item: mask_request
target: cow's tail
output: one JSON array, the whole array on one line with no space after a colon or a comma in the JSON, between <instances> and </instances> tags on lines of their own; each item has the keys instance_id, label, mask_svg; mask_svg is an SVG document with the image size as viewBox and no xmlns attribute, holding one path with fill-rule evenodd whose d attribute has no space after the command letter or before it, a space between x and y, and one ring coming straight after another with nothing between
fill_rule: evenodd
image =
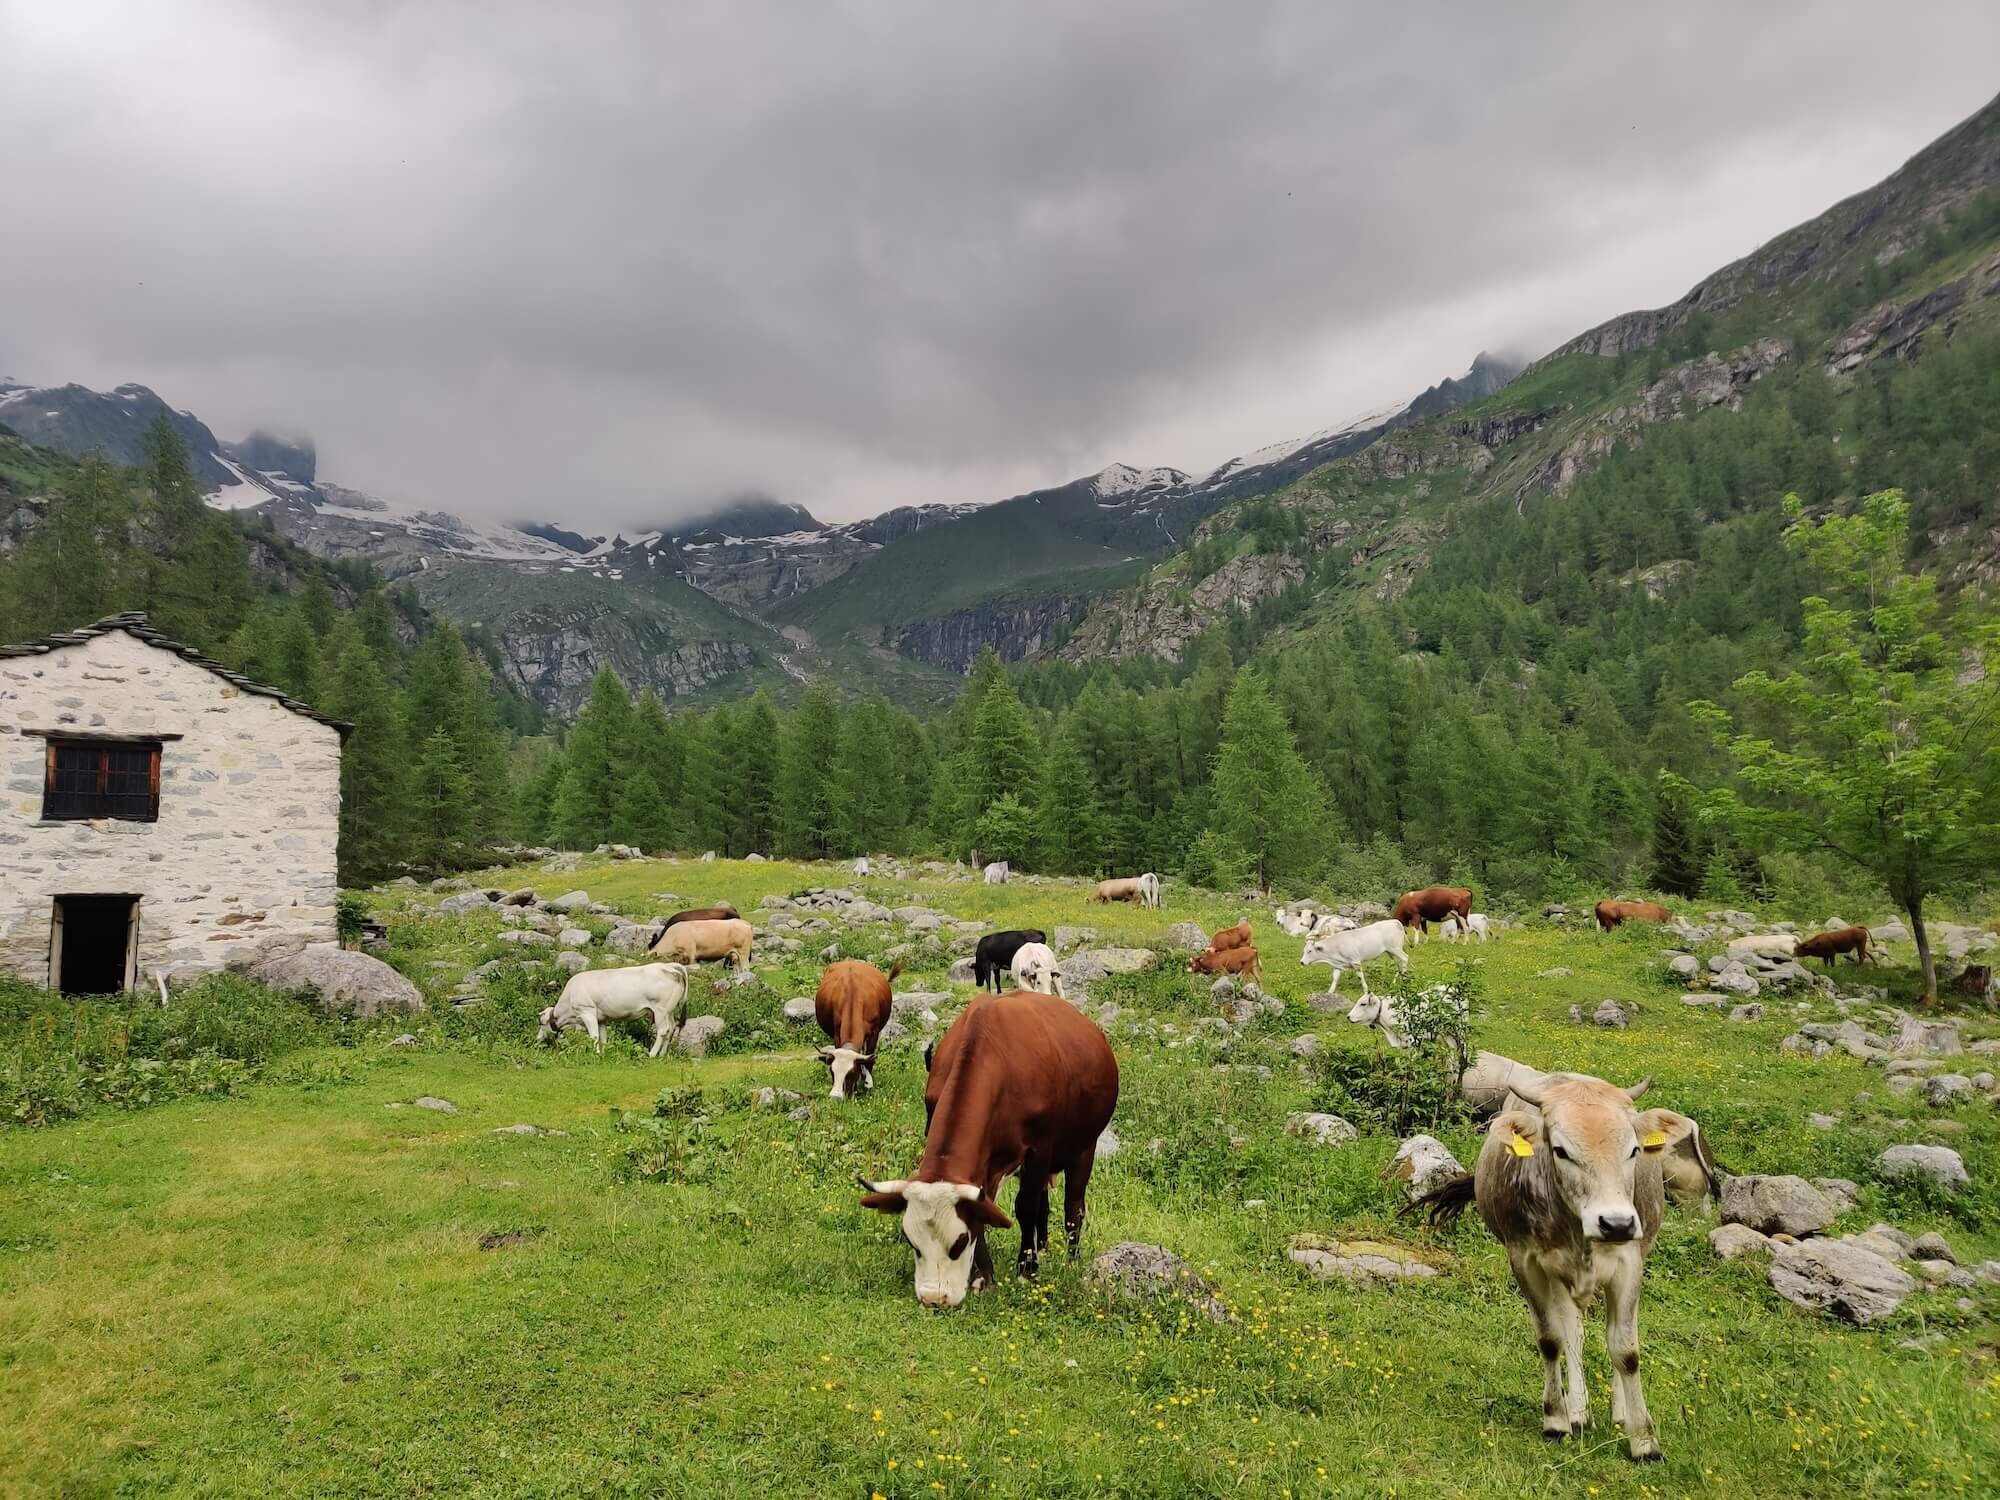
<instances>
[{"instance_id":1,"label":"cow's tail","mask_svg":"<svg viewBox=\"0 0 2000 1500\"><path fill-rule=\"evenodd\" d=\"M649 953L661 941L671 924L669 921L663 920L657 930L653 932L648 942L647 946Z\"/></svg>"},{"instance_id":2,"label":"cow's tail","mask_svg":"<svg viewBox=\"0 0 2000 1500\"><path fill-rule=\"evenodd\" d=\"M1439 1187L1420 1195L1397 1211L1399 1219L1422 1211L1435 1227L1455 1222L1475 1200L1475 1177L1468 1173L1461 1173Z\"/></svg>"},{"instance_id":3,"label":"cow's tail","mask_svg":"<svg viewBox=\"0 0 2000 1500\"><path fill-rule=\"evenodd\" d=\"M896 959L887 973L887 977L892 983L903 971L904 965L902 959Z\"/></svg>"}]
</instances>

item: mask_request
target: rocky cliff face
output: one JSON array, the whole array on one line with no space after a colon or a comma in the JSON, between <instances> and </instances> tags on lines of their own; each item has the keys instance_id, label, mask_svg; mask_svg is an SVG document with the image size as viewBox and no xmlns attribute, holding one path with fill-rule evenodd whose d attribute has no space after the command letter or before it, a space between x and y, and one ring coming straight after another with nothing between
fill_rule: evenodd
<instances>
[{"instance_id":1,"label":"rocky cliff face","mask_svg":"<svg viewBox=\"0 0 2000 1500\"><path fill-rule=\"evenodd\" d=\"M649 687L670 702L755 666L757 654L744 642L712 639L676 640L657 631L594 610L549 611L540 618L524 615L494 631L508 675L527 697L565 718L573 717L587 695L593 678L603 665L611 665L635 693Z\"/></svg>"},{"instance_id":2,"label":"rocky cliff face","mask_svg":"<svg viewBox=\"0 0 2000 1500\"><path fill-rule=\"evenodd\" d=\"M985 646L990 645L1003 660L1014 661L1042 653L1081 611L1084 601L1073 595L1055 595L1033 599L989 601L910 624L893 639L898 654L962 673L968 671Z\"/></svg>"},{"instance_id":3,"label":"rocky cliff face","mask_svg":"<svg viewBox=\"0 0 2000 1500\"><path fill-rule=\"evenodd\" d=\"M32 444L76 457L99 453L121 465L135 465L143 461L143 437L155 419L164 414L187 448L195 476L205 491L234 484L236 478L223 463L222 447L212 431L190 413L172 409L151 389L139 384L123 384L108 393L73 384L53 387L30 387L0 382L0 422Z\"/></svg>"},{"instance_id":4,"label":"rocky cliff face","mask_svg":"<svg viewBox=\"0 0 2000 1500\"><path fill-rule=\"evenodd\" d=\"M1830 351L1824 366L1827 376L1849 373L1868 363L1886 357L1914 359L1924 334L1941 321L1948 339L1963 305L2000 295L2000 254L1995 254L1966 275L1947 282L1905 303L1884 302L1856 321Z\"/></svg>"},{"instance_id":5,"label":"rocky cliff face","mask_svg":"<svg viewBox=\"0 0 2000 1500\"><path fill-rule=\"evenodd\" d=\"M1304 566L1298 559L1282 554L1253 554L1236 558L1189 588L1169 579L1105 599L1093 608L1058 654L1064 659L1079 662L1147 655L1179 661L1189 643L1234 610L1250 608L1304 579Z\"/></svg>"}]
</instances>

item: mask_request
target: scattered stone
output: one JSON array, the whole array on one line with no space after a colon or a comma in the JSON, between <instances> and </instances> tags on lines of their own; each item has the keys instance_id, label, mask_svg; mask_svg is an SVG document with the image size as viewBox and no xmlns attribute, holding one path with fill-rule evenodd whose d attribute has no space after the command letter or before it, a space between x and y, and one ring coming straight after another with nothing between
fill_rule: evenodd
<instances>
[{"instance_id":1,"label":"scattered stone","mask_svg":"<svg viewBox=\"0 0 2000 1500\"><path fill-rule=\"evenodd\" d=\"M567 1132L540 1126L535 1124L523 1122L508 1126L495 1128L491 1133L536 1137L566 1137Z\"/></svg>"},{"instance_id":2,"label":"scattered stone","mask_svg":"<svg viewBox=\"0 0 2000 1500\"><path fill-rule=\"evenodd\" d=\"M1836 1115L1814 1113L1807 1116L1807 1124L1816 1130L1829 1131L1836 1129L1840 1122L1840 1117Z\"/></svg>"},{"instance_id":3,"label":"scattered stone","mask_svg":"<svg viewBox=\"0 0 2000 1500\"><path fill-rule=\"evenodd\" d=\"M588 910L592 899L584 890L574 890L560 896L541 902L542 907L547 911L564 914Z\"/></svg>"},{"instance_id":4,"label":"scattered stone","mask_svg":"<svg viewBox=\"0 0 2000 1500\"><path fill-rule=\"evenodd\" d=\"M638 956L646 954L650 949L654 928L645 926L630 925L617 927L605 938L605 946L608 951L626 956Z\"/></svg>"},{"instance_id":5,"label":"scattered stone","mask_svg":"<svg viewBox=\"0 0 2000 1500\"><path fill-rule=\"evenodd\" d=\"M1809 1038L1798 1031L1780 1040L1779 1049L1782 1054L1803 1056L1817 1060L1830 1055L1834 1049L1830 1041Z\"/></svg>"},{"instance_id":6,"label":"scattered stone","mask_svg":"<svg viewBox=\"0 0 2000 1500\"><path fill-rule=\"evenodd\" d=\"M457 1114L456 1106L449 1101L435 1096L421 1096L411 1101L412 1106L446 1114Z\"/></svg>"},{"instance_id":7,"label":"scattered stone","mask_svg":"<svg viewBox=\"0 0 2000 1500\"><path fill-rule=\"evenodd\" d=\"M909 1035L908 1028L900 1021L892 1018L884 1026L878 1037L878 1047L895 1045L907 1039Z\"/></svg>"},{"instance_id":8,"label":"scattered stone","mask_svg":"<svg viewBox=\"0 0 2000 1500\"><path fill-rule=\"evenodd\" d=\"M1111 1158L1119 1154L1122 1149L1122 1141L1113 1127L1107 1125L1100 1135L1095 1150L1095 1157L1100 1160Z\"/></svg>"},{"instance_id":9,"label":"scattered stone","mask_svg":"<svg viewBox=\"0 0 2000 1500\"><path fill-rule=\"evenodd\" d=\"M1959 1152L1947 1147L1917 1144L1901 1144L1889 1148L1879 1155L1875 1165L1879 1175L1891 1179L1911 1175L1926 1175L1939 1185L1953 1190L1969 1186L1970 1179Z\"/></svg>"},{"instance_id":10,"label":"scattered stone","mask_svg":"<svg viewBox=\"0 0 2000 1500\"><path fill-rule=\"evenodd\" d=\"M1892 1044L1894 1052L1905 1055L1916 1054L1935 1056L1955 1055L1962 1050L1957 1027L1948 1023L1928 1022L1916 1017L1904 1017Z\"/></svg>"},{"instance_id":11,"label":"scattered stone","mask_svg":"<svg viewBox=\"0 0 2000 1500\"><path fill-rule=\"evenodd\" d=\"M1701 966L1697 958L1687 954L1677 954L1669 960L1669 968L1672 973L1684 979L1691 980L1699 975Z\"/></svg>"},{"instance_id":12,"label":"scattered stone","mask_svg":"<svg viewBox=\"0 0 2000 1500\"><path fill-rule=\"evenodd\" d=\"M1909 1252L1914 1259L1944 1262L1955 1267L1958 1263L1956 1256L1943 1236L1934 1230L1915 1238Z\"/></svg>"},{"instance_id":13,"label":"scattered stone","mask_svg":"<svg viewBox=\"0 0 2000 1500\"><path fill-rule=\"evenodd\" d=\"M798 1122L808 1121L812 1118L813 1112L810 1104L805 1104L790 1110L786 1114L786 1118L791 1121Z\"/></svg>"},{"instance_id":14,"label":"scattered stone","mask_svg":"<svg viewBox=\"0 0 2000 1500\"><path fill-rule=\"evenodd\" d=\"M948 973L948 982L955 984L972 984L976 982L976 960L970 956L954 961Z\"/></svg>"},{"instance_id":15,"label":"scattered stone","mask_svg":"<svg viewBox=\"0 0 2000 1500\"><path fill-rule=\"evenodd\" d=\"M1719 973L1715 974L1711 982L1713 987L1754 998L1760 991L1759 982L1748 974L1746 967L1740 962L1732 961L1725 964Z\"/></svg>"},{"instance_id":16,"label":"scattered stone","mask_svg":"<svg viewBox=\"0 0 2000 1500\"><path fill-rule=\"evenodd\" d=\"M1764 1014L1764 1006L1759 1003L1744 1003L1731 1007L1727 1019L1736 1022L1755 1022L1761 1020Z\"/></svg>"},{"instance_id":17,"label":"scattered stone","mask_svg":"<svg viewBox=\"0 0 2000 1500\"><path fill-rule=\"evenodd\" d=\"M1536 977L1540 979L1555 979L1572 977L1574 971L1565 967L1558 967L1545 970L1539 972Z\"/></svg>"},{"instance_id":18,"label":"scattered stone","mask_svg":"<svg viewBox=\"0 0 2000 1500\"><path fill-rule=\"evenodd\" d=\"M1295 1235L1288 1244L1287 1258L1306 1269L1315 1279L1339 1279L1363 1285L1392 1285L1404 1280L1434 1278L1439 1271L1409 1247L1373 1240L1340 1240L1309 1233Z\"/></svg>"},{"instance_id":19,"label":"scattered stone","mask_svg":"<svg viewBox=\"0 0 2000 1500\"><path fill-rule=\"evenodd\" d=\"M1802 1178L1791 1175L1752 1175L1729 1178L1724 1182L1721 1203L1722 1222L1744 1224L1767 1235L1780 1232L1798 1236L1814 1235L1828 1226L1838 1215L1835 1207L1821 1191Z\"/></svg>"},{"instance_id":20,"label":"scattered stone","mask_svg":"<svg viewBox=\"0 0 2000 1500\"><path fill-rule=\"evenodd\" d=\"M1973 1093L1973 1083L1969 1077L1956 1073L1946 1073L1929 1078L1924 1084L1925 1097L1928 1103L1936 1107L1947 1107L1961 1097Z\"/></svg>"},{"instance_id":21,"label":"scattered stone","mask_svg":"<svg viewBox=\"0 0 2000 1500\"><path fill-rule=\"evenodd\" d=\"M442 915L461 915L469 912L488 910L492 904L484 893L479 891L471 891L449 896L437 904L436 911Z\"/></svg>"},{"instance_id":22,"label":"scattered stone","mask_svg":"<svg viewBox=\"0 0 2000 1500\"><path fill-rule=\"evenodd\" d=\"M1129 1301L1149 1302L1172 1296L1189 1299L1212 1323L1231 1322L1231 1315L1220 1300L1216 1286L1163 1246L1125 1240L1114 1245L1091 1262L1090 1279Z\"/></svg>"},{"instance_id":23,"label":"scattered stone","mask_svg":"<svg viewBox=\"0 0 2000 1500\"><path fill-rule=\"evenodd\" d=\"M1975 1273L1979 1280L1986 1283L2000 1285L2000 1260L1985 1260L1977 1267Z\"/></svg>"},{"instance_id":24,"label":"scattered stone","mask_svg":"<svg viewBox=\"0 0 2000 1500\"><path fill-rule=\"evenodd\" d=\"M1680 1004L1692 1008L1705 1008L1721 1010L1727 1002L1722 996L1708 993L1683 993L1680 997Z\"/></svg>"},{"instance_id":25,"label":"scattered stone","mask_svg":"<svg viewBox=\"0 0 2000 1500\"><path fill-rule=\"evenodd\" d=\"M1992 1093L1995 1088L1995 1074L1983 1071L1971 1075L1970 1082L1973 1088L1983 1093Z\"/></svg>"},{"instance_id":26,"label":"scattered stone","mask_svg":"<svg viewBox=\"0 0 2000 1500\"><path fill-rule=\"evenodd\" d=\"M717 857L715 850L708 850L698 857L698 862L706 863L715 861Z\"/></svg>"},{"instance_id":27,"label":"scattered stone","mask_svg":"<svg viewBox=\"0 0 2000 1500\"><path fill-rule=\"evenodd\" d=\"M366 954L344 950L332 942L309 943L298 937L272 938L229 957L228 966L274 989L312 993L324 1011L368 1021L392 1012L420 1013L427 1008L421 990L410 980L383 961Z\"/></svg>"},{"instance_id":28,"label":"scattered stone","mask_svg":"<svg viewBox=\"0 0 2000 1500\"><path fill-rule=\"evenodd\" d=\"M1095 940L1097 934L1096 930L1088 927L1058 926L1052 932L1052 946L1059 952Z\"/></svg>"},{"instance_id":29,"label":"scattered stone","mask_svg":"<svg viewBox=\"0 0 2000 1500\"><path fill-rule=\"evenodd\" d=\"M565 948L584 948L592 942L592 934L586 929L579 927L565 927L557 934L557 942Z\"/></svg>"},{"instance_id":30,"label":"scattered stone","mask_svg":"<svg viewBox=\"0 0 2000 1500\"><path fill-rule=\"evenodd\" d=\"M1622 1029L1630 1025L1630 1017L1625 1007L1614 1000L1607 999L1599 1004L1591 1014L1592 1023L1601 1027Z\"/></svg>"},{"instance_id":31,"label":"scattered stone","mask_svg":"<svg viewBox=\"0 0 2000 1500\"><path fill-rule=\"evenodd\" d=\"M814 998L801 996L787 1000L782 1007L782 1015L787 1022L795 1024L810 1023L816 1021L816 1002Z\"/></svg>"},{"instance_id":32,"label":"scattered stone","mask_svg":"<svg viewBox=\"0 0 2000 1500\"><path fill-rule=\"evenodd\" d=\"M526 928L502 931L497 936L497 941L520 946L554 946L556 940L548 934Z\"/></svg>"},{"instance_id":33,"label":"scattered stone","mask_svg":"<svg viewBox=\"0 0 2000 1500\"><path fill-rule=\"evenodd\" d=\"M1708 1241L1715 1254L1721 1259L1732 1260L1753 1254L1768 1254L1773 1252L1773 1241L1766 1235L1744 1224L1726 1223L1710 1231Z\"/></svg>"},{"instance_id":34,"label":"scattered stone","mask_svg":"<svg viewBox=\"0 0 2000 1500\"><path fill-rule=\"evenodd\" d=\"M750 1097L753 1107L764 1109L787 1109L799 1105L803 1100L803 1095L793 1090L766 1086L755 1090Z\"/></svg>"},{"instance_id":35,"label":"scattered stone","mask_svg":"<svg viewBox=\"0 0 2000 1500\"><path fill-rule=\"evenodd\" d=\"M1307 1033L1293 1038L1289 1046L1290 1054L1295 1058L1308 1059L1319 1055L1322 1049L1322 1039L1315 1033Z\"/></svg>"},{"instance_id":36,"label":"scattered stone","mask_svg":"<svg viewBox=\"0 0 2000 1500\"><path fill-rule=\"evenodd\" d=\"M521 887L500 897L500 904L511 907L525 907L533 905L536 899L535 891L530 887Z\"/></svg>"},{"instance_id":37,"label":"scattered stone","mask_svg":"<svg viewBox=\"0 0 2000 1500\"><path fill-rule=\"evenodd\" d=\"M404 1033L394 1038L385 1045L390 1047L401 1048L409 1048L419 1045L418 1039L414 1034Z\"/></svg>"},{"instance_id":38,"label":"scattered stone","mask_svg":"<svg viewBox=\"0 0 2000 1500\"><path fill-rule=\"evenodd\" d=\"M1779 1295L1799 1306L1827 1311L1865 1328L1893 1313L1906 1297L1917 1290L1918 1282L1887 1259L1851 1241L1814 1238L1776 1251L1767 1276L1770 1284Z\"/></svg>"},{"instance_id":39,"label":"scattered stone","mask_svg":"<svg viewBox=\"0 0 2000 1500\"><path fill-rule=\"evenodd\" d=\"M1181 921L1170 926L1162 936L1161 943L1162 948L1197 954L1207 949L1210 941L1208 933L1198 924L1188 921Z\"/></svg>"},{"instance_id":40,"label":"scattered stone","mask_svg":"<svg viewBox=\"0 0 2000 1500\"><path fill-rule=\"evenodd\" d=\"M1860 1234L1841 1237L1846 1241L1857 1244L1894 1264L1908 1258L1905 1248L1894 1239L1880 1233L1867 1232Z\"/></svg>"},{"instance_id":41,"label":"scattered stone","mask_svg":"<svg viewBox=\"0 0 2000 1500\"><path fill-rule=\"evenodd\" d=\"M568 950L555 954L552 961L556 967L571 975L584 971L590 967L589 959L582 953Z\"/></svg>"},{"instance_id":42,"label":"scattered stone","mask_svg":"<svg viewBox=\"0 0 2000 1500\"><path fill-rule=\"evenodd\" d=\"M1859 1204L1860 1186L1851 1180L1842 1178L1814 1178L1811 1183L1833 1203L1838 1213L1844 1213Z\"/></svg>"},{"instance_id":43,"label":"scattered stone","mask_svg":"<svg viewBox=\"0 0 2000 1500\"><path fill-rule=\"evenodd\" d=\"M1406 1196L1413 1201L1431 1188L1466 1174L1465 1169L1442 1142L1427 1134L1417 1134L1401 1142L1384 1175L1404 1183Z\"/></svg>"},{"instance_id":44,"label":"scattered stone","mask_svg":"<svg viewBox=\"0 0 2000 1500\"><path fill-rule=\"evenodd\" d=\"M726 1029L726 1023L722 1017L709 1015L690 1018L684 1022L673 1044L676 1050L695 1058L706 1057L711 1045Z\"/></svg>"},{"instance_id":45,"label":"scattered stone","mask_svg":"<svg viewBox=\"0 0 2000 1500\"><path fill-rule=\"evenodd\" d=\"M1913 1252L1916 1242L1915 1237L1897 1227L1881 1222L1877 1222L1869 1227L1866 1234L1884 1239L1894 1245L1899 1255L1908 1256Z\"/></svg>"},{"instance_id":46,"label":"scattered stone","mask_svg":"<svg viewBox=\"0 0 2000 1500\"><path fill-rule=\"evenodd\" d=\"M1322 1112L1299 1112L1288 1116L1284 1132L1289 1136L1310 1140L1317 1145L1344 1145L1356 1139L1359 1133L1350 1122L1339 1116Z\"/></svg>"}]
</instances>

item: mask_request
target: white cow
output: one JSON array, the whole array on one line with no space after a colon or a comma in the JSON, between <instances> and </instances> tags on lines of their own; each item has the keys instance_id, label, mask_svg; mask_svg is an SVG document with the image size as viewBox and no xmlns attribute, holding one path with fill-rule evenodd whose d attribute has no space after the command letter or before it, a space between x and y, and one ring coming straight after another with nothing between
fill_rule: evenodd
<instances>
[{"instance_id":1,"label":"white cow","mask_svg":"<svg viewBox=\"0 0 2000 1500\"><path fill-rule=\"evenodd\" d=\"M1316 905L1300 903L1281 906L1274 912L1274 919L1280 930L1289 936L1305 938L1312 935L1318 922L1326 915Z\"/></svg>"},{"instance_id":2,"label":"white cow","mask_svg":"<svg viewBox=\"0 0 2000 1500\"><path fill-rule=\"evenodd\" d=\"M871 871L870 859L866 856L856 858L853 867L853 874L858 877L864 877L870 875Z\"/></svg>"},{"instance_id":3,"label":"white cow","mask_svg":"<svg viewBox=\"0 0 2000 1500\"><path fill-rule=\"evenodd\" d=\"M1729 957L1737 958L1759 956L1790 958L1795 955L1799 939L1796 934L1773 933L1743 936L1733 939L1726 945Z\"/></svg>"},{"instance_id":4,"label":"white cow","mask_svg":"<svg viewBox=\"0 0 2000 1500\"><path fill-rule=\"evenodd\" d=\"M1009 876L1009 864L1003 860L989 863L984 867L983 876L984 883L988 885L1002 885L1007 883Z\"/></svg>"},{"instance_id":5,"label":"white cow","mask_svg":"<svg viewBox=\"0 0 2000 1500\"><path fill-rule=\"evenodd\" d=\"M1322 913L1305 935L1309 939L1355 930L1360 925L1356 920L1336 913Z\"/></svg>"},{"instance_id":6,"label":"white cow","mask_svg":"<svg viewBox=\"0 0 2000 1500\"><path fill-rule=\"evenodd\" d=\"M1408 972L1408 959L1404 948L1405 928L1393 918L1375 922L1347 931L1316 938L1306 944L1300 961L1304 964L1326 963L1334 969L1328 993L1337 993L1338 982L1346 970L1352 969L1359 973L1364 997L1370 993L1364 966L1366 961L1386 954L1392 956L1403 971Z\"/></svg>"},{"instance_id":7,"label":"white cow","mask_svg":"<svg viewBox=\"0 0 2000 1500\"><path fill-rule=\"evenodd\" d=\"M601 1053L603 1045L603 1024L649 1016L655 1032L649 1056L660 1057L678 1033L688 1001L688 974L686 965L678 962L580 972L567 982L556 1004L541 1011L538 1041L551 1042L561 1030L581 1024Z\"/></svg>"},{"instance_id":8,"label":"white cow","mask_svg":"<svg viewBox=\"0 0 2000 1500\"><path fill-rule=\"evenodd\" d=\"M1455 912L1446 916L1441 925L1441 936L1449 941L1459 941L1469 934L1477 937L1482 944L1489 940L1490 924L1485 914L1475 912L1468 915L1462 922Z\"/></svg>"},{"instance_id":9,"label":"white cow","mask_svg":"<svg viewBox=\"0 0 2000 1500\"><path fill-rule=\"evenodd\" d=\"M1148 872L1137 877L1141 884L1142 905L1158 909L1161 905L1161 878L1155 873Z\"/></svg>"},{"instance_id":10,"label":"white cow","mask_svg":"<svg viewBox=\"0 0 2000 1500\"><path fill-rule=\"evenodd\" d=\"M1011 971L1018 988L1066 999L1062 985L1057 957L1046 943L1028 942L1017 949L1011 962Z\"/></svg>"},{"instance_id":11,"label":"white cow","mask_svg":"<svg viewBox=\"0 0 2000 1500\"><path fill-rule=\"evenodd\" d=\"M1381 1031L1390 1047L1404 1050L1411 1044L1393 997L1379 994L1365 995L1350 1010L1347 1016L1349 1022L1373 1027ZM1444 992L1445 986L1430 986L1423 993L1427 998ZM1462 1020L1466 1014L1465 1001L1461 995L1458 1008Z\"/></svg>"}]
</instances>

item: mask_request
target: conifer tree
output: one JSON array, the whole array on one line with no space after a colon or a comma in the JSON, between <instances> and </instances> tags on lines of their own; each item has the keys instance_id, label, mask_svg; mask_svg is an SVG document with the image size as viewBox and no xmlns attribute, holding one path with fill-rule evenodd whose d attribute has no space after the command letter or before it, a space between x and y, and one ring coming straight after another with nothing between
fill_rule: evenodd
<instances>
[{"instance_id":1,"label":"conifer tree","mask_svg":"<svg viewBox=\"0 0 2000 1500\"><path fill-rule=\"evenodd\" d=\"M723 771L728 789L729 828L725 841L731 854L768 853L777 847L779 814L778 797L781 731L779 718L767 691L760 687L734 718L730 737L732 749Z\"/></svg>"},{"instance_id":2,"label":"conifer tree","mask_svg":"<svg viewBox=\"0 0 2000 1500\"><path fill-rule=\"evenodd\" d=\"M589 849L608 841L630 842L619 825L620 796L631 762L631 704L625 686L608 664L599 670L567 742L565 775L555 803L554 818L556 841L567 848ZM658 784L647 778L656 794Z\"/></svg>"},{"instance_id":3,"label":"conifer tree","mask_svg":"<svg viewBox=\"0 0 2000 1500\"><path fill-rule=\"evenodd\" d=\"M1073 733L1066 727L1058 731L1046 758L1036 801L1038 866L1056 874L1085 874L1097 870L1097 808L1089 769Z\"/></svg>"},{"instance_id":4,"label":"conifer tree","mask_svg":"<svg viewBox=\"0 0 2000 1500\"><path fill-rule=\"evenodd\" d=\"M339 864L342 884L356 884L378 878L392 869L404 851L409 759L400 706L372 650L356 636L340 655L323 707L326 712L353 724L342 753Z\"/></svg>"},{"instance_id":5,"label":"conifer tree","mask_svg":"<svg viewBox=\"0 0 2000 1500\"><path fill-rule=\"evenodd\" d=\"M628 843L649 853L666 849L672 841L673 821L667 804L653 776L643 764L635 764L620 788L613 820L619 842Z\"/></svg>"},{"instance_id":6,"label":"conifer tree","mask_svg":"<svg viewBox=\"0 0 2000 1500\"><path fill-rule=\"evenodd\" d=\"M781 829L786 851L803 858L827 858L845 847L847 834L838 778L840 712L831 687L816 679L806 690L785 731L780 763Z\"/></svg>"},{"instance_id":7,"label":"conifer tree","mask_svg":"<svg viewBox=\"0 0 2000 1500\"><path fill-rule=\"evenodd\" d=\"M1260 889L1268 890L1273 879L1289 880L1303 876L1323 860L1336 835L1327 825L1328 811L1307 767L1299 756L1288 725L1259 673L1246 667L1238 672L1228 697L1214 774L1217 829L1250 858L1252 875Z\"/></svg>"},{"instance_id":8,"label":"conifer tree","mask_svg":"<svg viewBox=\"0 0 2000 1500\"><path fill-rule=\"evenodd\" d=\"M472 816L472 795L470 783L459 761L457 748L447 731L437 729L427 738L413 775L410 799L412 855L420 863L432 869L450 868L469 852L465 832Z\"/></svg>"}]
</instances>

